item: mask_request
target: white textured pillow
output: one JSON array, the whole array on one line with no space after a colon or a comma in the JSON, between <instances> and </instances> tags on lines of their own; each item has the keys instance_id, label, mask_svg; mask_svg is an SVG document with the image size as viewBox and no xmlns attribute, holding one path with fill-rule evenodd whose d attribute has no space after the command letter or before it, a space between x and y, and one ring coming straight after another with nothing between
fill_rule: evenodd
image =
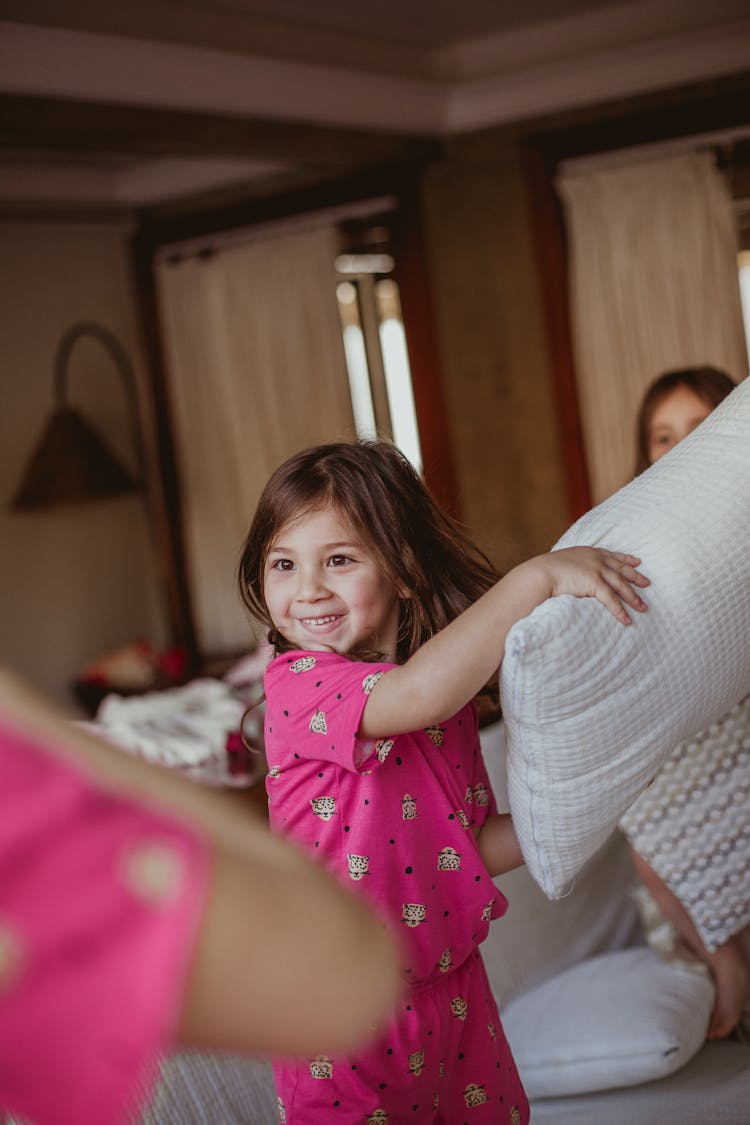
<instances>
[{"instance_id":1,"label":"white textured pillow","mask_svg":"<svg viewBox=\"0 0 750 1125\"><path fill-rule=\"evenodd\" d=\"M502 1011L503 1026L529 1099L566 1096L631 1085L662 1078L685 1065L704 1043L715 991L707 973L666 963L647 947L604 954L588 959L552 977L511 1001Z\"/></svg>"},{"instance_id":2,"label":"white textured pillow","mask_svg":"<svg viewBox=\"0 0 750 1125\"><path fill-rule=\"evenodd\" d=\"M679 745L671 752L649 787L625 813L620 824L631 843L681 901L691 917L706 948L712 952L750 923L750 695L713 725Z\"/></svg>"},{"instance_id":3,"label":"white textured pillow","mask_svg":"<svg viewBox=\"0 0 750 1125\"><path fill-rule=\"evenodd\" d=\"M652 585L647 589L648 614L634 614L631 627L623 627L595 600L561 597L547 601L509 631L501 674L501 697L506 726L509 803L528 870L550 898L562 896L585 861L599 848L675 746L717 720L750 691L750 380L744 382L690 435L650 469L583 517L558 541L557 548L585 543L637 554Z\"/></svg>"}]
</instances>

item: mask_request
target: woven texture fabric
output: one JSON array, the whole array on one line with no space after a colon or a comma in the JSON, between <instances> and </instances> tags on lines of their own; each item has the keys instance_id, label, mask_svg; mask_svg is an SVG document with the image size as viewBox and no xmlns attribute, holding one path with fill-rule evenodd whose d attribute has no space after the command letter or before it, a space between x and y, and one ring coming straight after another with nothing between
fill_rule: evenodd
<instances>
[{"instance_id":1,"label":"woven texture fabric","mask_svg":"<svg viewBox=\"0 0 750 1125\"><path fill-rule=\"evenodd\" d=\"M522 850L531 874L549 898L562 896L586 860L601 846L677 744L716 722L750 691L750 379L741 385L688 437L650 469L582 518L558 541L557 548L586 544L635 553L652 583L645 595L650 609L625 629L595 600L560 597L546 602L509 631L501 674L501 696L507 731L509 801Z\"/></svg>"},{"instance_id":2,"label":"woven texture fabric","mask_svg":"<svg viewBox=\"0 0 750 1125\"><path fill-rule=\"evenodd\" d=\"M686 907L706 948L712 952L750 922L750 695L714 725L674 748L652 783L624 815L620 824L633 845Z\"/></svg>"},{"instance_id":3,"label":"woven texture fabric","mask_svg":"<svg viewBox=\"0 0 750 1125\"><path fill-rule=\"evenodd\" d=\"M141 1125L274 1125L278 1122L277 1099L270 1064L264 1061L227 1055L205 1053L195 1050L184 1050L164 1059L154 1088L145 1088L144 1093L149 1100L142 1111L131 1123Z\"/></svg>"}]
</instances>

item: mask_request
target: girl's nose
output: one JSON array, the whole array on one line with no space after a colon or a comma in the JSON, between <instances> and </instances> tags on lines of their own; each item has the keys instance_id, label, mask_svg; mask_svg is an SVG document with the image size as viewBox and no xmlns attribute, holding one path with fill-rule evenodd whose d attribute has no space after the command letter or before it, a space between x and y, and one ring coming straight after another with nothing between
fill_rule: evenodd
<instances>
[{"instance_id":1,"label":"girl's nose","mask_svg":"<svg viewBox=\"0 0 750 1125\"><path fill-rule=\"evenodd\" d=\"M327 588L324 575L317 566L310 568L304 568L300 570L297 591L297 599L301 601L312 601L317 600L327 595Z\"/></svg>"}]
</instances>

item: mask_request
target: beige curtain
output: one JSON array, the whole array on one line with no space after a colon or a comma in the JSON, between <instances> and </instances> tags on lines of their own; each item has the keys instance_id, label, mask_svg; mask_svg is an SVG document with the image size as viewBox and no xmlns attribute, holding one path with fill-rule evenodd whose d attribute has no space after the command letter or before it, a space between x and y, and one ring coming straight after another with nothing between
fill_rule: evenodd
<instances>
[{"instance_id":1,"label":"beige curtain","mask_svg":"<svg viewBox=\"0 0 750 1125\"><path fill-rule=\"evenodd\" d=\"M336 298L335 249L332 228L269 237L219 250L211 255L161 261L157 267L158 294L167 352L167 362L176 441L191 598L199 644L205 655L233 651L252 645L253 636L237 594L235 577L240 547L261 490L272 470L290 454L312 443L353 437L354 427Z\"/></svg>"},{"instance_id":2,"label":"beige curtain","mask_svg":"<svg viewBox=\"0 0 750 1125\"><path fill-rule=\"evenodd\" d=\"M732 201L711 153L702 152L589 171L564 170L557 185L565 207L569 244L573 336L585 446L594 502L598 502L628 480L633 470L635 417L644 388L663 370L706 363L725 369L737 380L748 372L739 291L735 218Z\"/></svg>"}]
</instances>

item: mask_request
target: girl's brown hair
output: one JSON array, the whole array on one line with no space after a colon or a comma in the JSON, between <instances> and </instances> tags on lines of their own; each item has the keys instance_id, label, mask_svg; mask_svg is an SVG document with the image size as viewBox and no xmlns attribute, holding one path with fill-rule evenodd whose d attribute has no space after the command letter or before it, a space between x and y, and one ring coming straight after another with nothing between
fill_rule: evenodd
<instances>
[{"instance_id":1,"label":"girl's brown hair","mask_svg":"<svg viewBox=\"0 0 750 1125\"><path fill-rule=\"evenodd\" d=\"M474 545L458 524L440 509L415 469L396 447L382 440L327 444L304 450L288 459L274 472L264 489L242 550L239 571L240 594L249 611L269 628L269 639L279 651L285 647L285 639L274 632L263 595L265 562L271 546L281 528L302 512L330 506L373 548L385 574L399 593L399 626L396 661L401 662L487 590L500 577L488 558Z\"/></svg>"},{"instance_id":2,"label":"girl's brown hair","mask_svg":"<svg viewBox=\"0 0 750 1125\"><path fill-rule=\"evenodd\" d=\"M709 366L702 366L668 371L655 379L645 393L638 414L636 426L636 458L635 475L639 474L651 465L648 453L648 439L651 420L656 409L665 398L676 388L683 386L694 393L713 410L735 388L735 383L725 371Z\"/></svg>"}]
</instances>

